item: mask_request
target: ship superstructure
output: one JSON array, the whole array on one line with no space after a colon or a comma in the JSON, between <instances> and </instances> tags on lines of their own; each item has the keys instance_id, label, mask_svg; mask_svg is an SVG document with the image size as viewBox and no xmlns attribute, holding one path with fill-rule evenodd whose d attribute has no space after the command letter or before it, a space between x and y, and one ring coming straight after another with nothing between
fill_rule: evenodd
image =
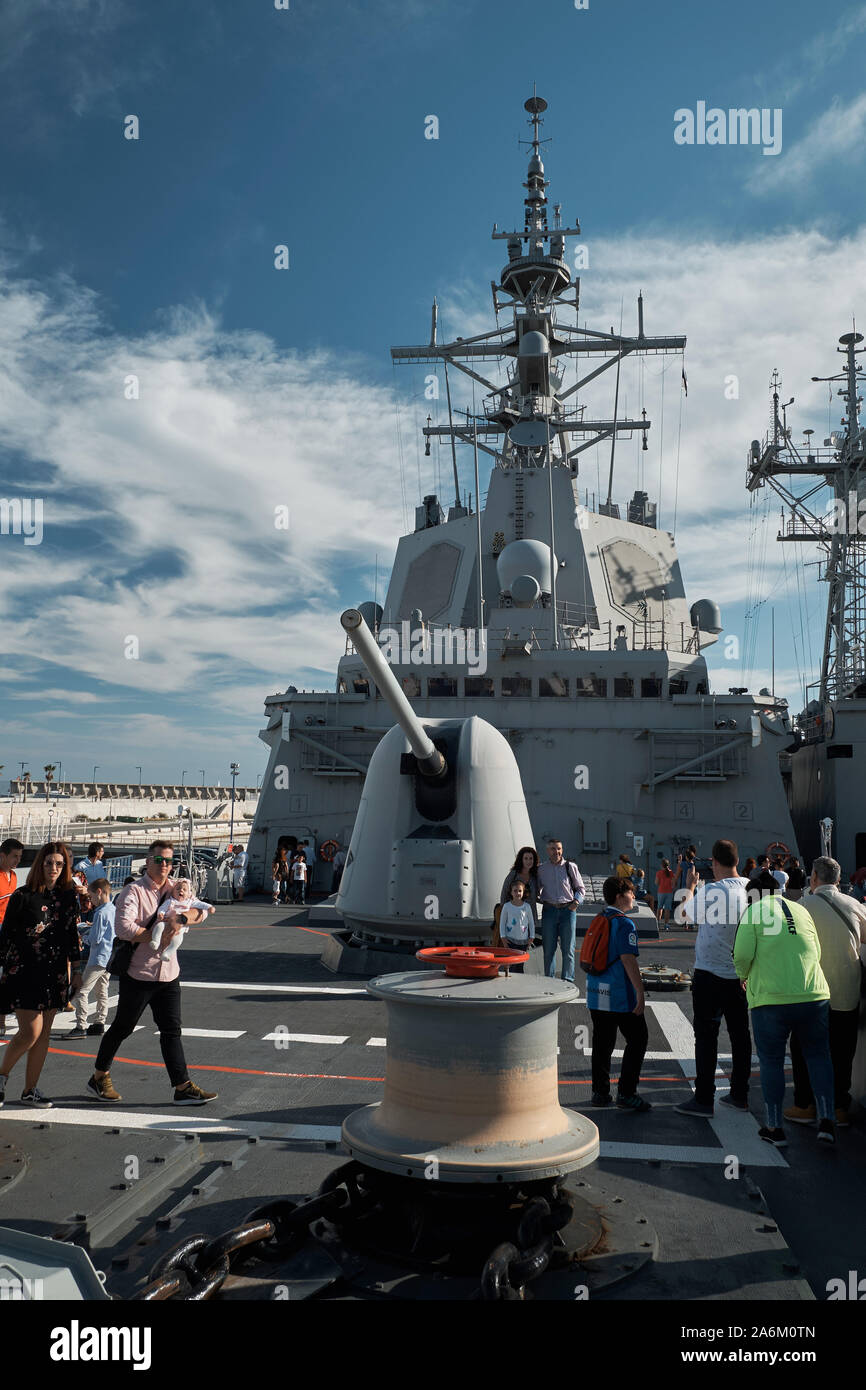
<instances>
[{"instance_id":1,"label":"ship superstructure","mask_svg":"<svg viewBox=\"0 0 866 1390\"><path fill-rule=\"evenodd\" d=\"M863 335L853 331L841 335L837 351L845 359L841 372L811 380L835 383L845 406L840 428L832 431L820 447L813 443L814 429L806 428L798 441L786 417L793 400L781 404L779 372L773 372L771 426L764 439L751 441L746 484L752 493L768 484L783 501L782 523L777 539L784 543L819 548L821 580L828 585L820 669L814 682L804 689L804 708L795 722L795 739L790 760L790 799L798 842L807 858L831 851L849 872L866 864L866 552L866 432L860 423Z\"/></svg>"},{"instance_id":2,"label":"ship superstructure","mask_svg":"<svg viewBox=\"0 0 866 1390\"><path fill-rule=\"evenodd\" d=\"M432 492L418 502L414 531L400 539L384 602L358 604L421 719L478 714L504 732L516 754L537 843L555 834L591 872L603 873L623 849L652 876L661 857L693 842L705 856L719 835L735 835L746 854L794 837L777 758L792 736L783 701L755 701L747 691L712 694L704 653L723 629L715 600L687 601L673 534L659 527L656 503L640 488L624 506L614 500L616 446L619 439L647 439L651 418L619 413L621 369L627 359L683 353L685 337L647 334L639 297L636 334L590 329L580 318L580 284L566 263L565 248L581 227L563 225L560 205L549 210L540 129L546 102L535 95L525 104L532 130L522 229L492 232L509 257L492 289L496 326L486 333L439 343L436 305L428 343L391 349L394 362L419 365L444 377L449 419L423 427L427 450L446 441L454 472L455 501L446 509ZM252 865L263 872L281 839L348 842L369 755L392 719L350 643L339 665L334 693L289 691L269 697L263 738L272 750L250 846ZM601 443L609 453L606 490L592 496L580 472L582 456ZM589 410L581 397L607 372L614 409L609 419ZM457 411L451 391L455 372L483 393L481 409ZM460 497L457 447L473 460L475 509ZM493 461L483 499L479 463Z\"/></svg>"}]
</instances>

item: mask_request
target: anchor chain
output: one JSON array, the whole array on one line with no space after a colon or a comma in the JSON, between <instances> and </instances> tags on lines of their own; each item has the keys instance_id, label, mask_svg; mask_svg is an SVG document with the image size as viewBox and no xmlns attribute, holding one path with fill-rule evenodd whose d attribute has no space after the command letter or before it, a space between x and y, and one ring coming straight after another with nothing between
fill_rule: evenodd
<instances>
[{"instance_id":1,"label":"anchor chain","mask_svg":"<svg viewBox=\"0 0 866 1390\"><path fill-rule=\"evenodd\" d=\"M305 1242L312 1222L337 1211L349 1202L356 1191L355 1176L358 1165L351 1161L337 1169L325 1179L314 1196L300 1203L280 1198L251 1211L241 1224L214 1238L198 1235L186 1239L158 1260L151 1269L148 1285L133 1296L135 1301L202 1301L212 1298L240 1264L253 1257L268 1260L287 1259Z\"/></svg>"},{"instance_id":2,"label":"anchor chain","mask_svg":"<svg viewBox=\"0 0 866 1390\"><path fill-rule=\"evenodd\" d=\"M568 1224L573 1214L573 1201L567 1192L561 1190L548 1198L534 1197L527 1203L517 1227L516 1238L518 1244L505 1242L496 1247L486 1261L482 1272L479 1295L482 1301L518 1301L524 1298L526 1284L544 1273L548 1266L554 1249L556 1234Z\"/></svg>"}]
</instances>

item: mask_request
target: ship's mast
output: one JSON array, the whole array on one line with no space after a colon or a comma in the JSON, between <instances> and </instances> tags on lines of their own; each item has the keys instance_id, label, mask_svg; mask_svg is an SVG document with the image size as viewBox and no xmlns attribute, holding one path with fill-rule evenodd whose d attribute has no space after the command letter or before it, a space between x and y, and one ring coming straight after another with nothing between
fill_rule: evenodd
<instances>
[{"instance_id":1,"label":"ship's mast","mask_svg":"<svg viewBox=\"0 0 866 1390\"><path fill-rule=\"evenodd\" d=\"M390 349L393 361L450 365L487 389L484 414L472 419L449 415L448 424L434 425L429 419L424 431L427 453L433 436L475 447L492 457L500 468L539 468L568 466L575 473L579 455L603 440L641 433L644 443L652 422L643 415L641 419L586 419L583 406L566 403L592 381L633 354L680 353L685 348L685 336L651 337L644 333L642 299L639 304L638 337L597 331L578 324L580 278L573 279L565 258L566 241L581 234L580 225L563 226L560 205L554 205L550 223L540 127L547 102L535 94L525 104L533 134L525 188L523 229L502 232L494 224L493 239L507 242L508 262L492 287L495 314L511 309L511 322L473 337L439 344L434 331L428 344ZM505 386L489 379L476 369L479 363L506 359L507 379ZM578 363L578 380L564 391L561 359ZM557 309L574 311L574 325L558 321ZM587 358L601 358L599 365L588 365L582 377L580 363Z\"/></svg>"},{"instance_id":2,"label":"ship's mast","mask_svg":"<svg viewBox=\"0 0 866 1390\"><path fill-rule=\"evenodd\" d=\"M833 432L820 450L811 446L811 430L804 431L805 443L800 447L794 442L784 414L793 399L780 406L778 372L774 372L771 384L773 406L771 430L765 440L751 442L747 483L750 492L769 483L786 504L779 541L818 543L826 556L823 577L829 585L821 669L816 695L821 704L857 693L866 683L866 517L860 514L866 511L866 434L860 426L860 384L865 377L858 361L864 336L854 331L840 336L838 350L846 359L841 373L811 380L842 383L837 393L845 402L842 430ZM805 494L797 496L782 478L817 478ZM830 515L816 509L816 496L829 487L833 493Z\"/></svg>"}]
</instances>

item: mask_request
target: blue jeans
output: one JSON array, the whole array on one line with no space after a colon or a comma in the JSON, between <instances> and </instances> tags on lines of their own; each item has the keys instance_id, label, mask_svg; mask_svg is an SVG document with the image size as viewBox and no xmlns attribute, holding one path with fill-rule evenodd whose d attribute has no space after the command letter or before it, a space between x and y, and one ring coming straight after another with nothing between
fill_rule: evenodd
<instances>
[{"instance_id":1,"label":"blue jeans","mask_svg":"<svg viewBox=\"0 0 866 1390\"><path fill-rule=\"evenodd\" d=\"M793 1032L799 1044L808 1069L819 1120L834 1117L834 1076L829 1047L829 1001L816 1001L791 1004L759 1006L751 1010L752 1031L760 1064L761 1083L766 1107L767 1127L780 1128L785 1087L784 1067L786 1046L789 1035Z\"/></svg>"},{"instance_id":2,"label":"blue jeans","mask_svg":"<svg viewBox=\"0 0 866 1390\"><path fill-rule=\"evenodd\" d=\"M568 906L557 906L546 904L543 908L541 928L543 951L544 972L547 977L555 978L556 972L556 961L557 945L561 942L562 956L562 978L570 982L574 982L576 925L576 909Z\"/></svg>"}]
</instances>

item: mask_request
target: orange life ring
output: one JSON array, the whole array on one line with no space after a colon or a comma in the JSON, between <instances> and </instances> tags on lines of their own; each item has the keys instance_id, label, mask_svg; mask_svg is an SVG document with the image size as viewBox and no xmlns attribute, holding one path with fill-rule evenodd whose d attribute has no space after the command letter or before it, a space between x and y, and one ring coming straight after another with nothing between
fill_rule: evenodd
<instances>
[{"instance_id":1,"label":"orange life ring","mask_svg":"<svg viewBox=\"0 0 866 1390\"><path fill-rule=\"evenodd\" d=\"M787 846L782 842L773 842L766 847L765 853L769 859L781 855L790 856L790 851Z\"/></svg>"},{"instance_id":2,"label":"orange life ring","mask_svg":"<svg viewBox=\"0 0 866 1390\"><path fill-rule=\"evenodd\" d=\"M329 863L333 861L339 848L339 843L333 839L329 839L320 846L319 855L322 860Z\"/></svg>"}]
</instances>

